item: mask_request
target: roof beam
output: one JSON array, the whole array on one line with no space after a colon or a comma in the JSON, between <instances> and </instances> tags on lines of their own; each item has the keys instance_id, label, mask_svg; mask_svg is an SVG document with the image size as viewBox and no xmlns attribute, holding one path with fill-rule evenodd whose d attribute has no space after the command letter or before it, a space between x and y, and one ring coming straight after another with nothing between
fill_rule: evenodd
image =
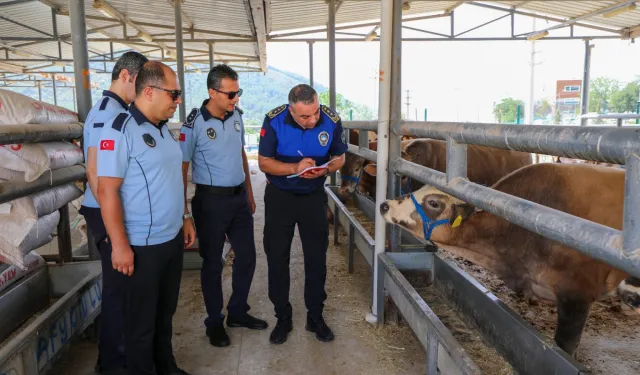
<instances>
[{"instance_id":1,"label":"roof beam","mask_svg":"<svg viewBox=\"0 0 640 375\"><path fill-rule=\"evenodd\" d=\"M248 0L251 7L252 17L253 18L248 21L253 23L255 27L255 36L257 40L257 54L260 60L260 67L261 71L266 73L267 69L266 42L266 26L264 6L263 0Z\"/></svg>"},{"instance_id":2,"label":"roof beam","mask_svg":"<svg viewBox=\"0 0 640 375\"><path fill-rule=\"evenodd\" d=\"M450 13L468 1L459 1L454 4L454 5L450 7L445 10L445 13Z\"/></svg>"},{"instance_id":3,"label":"roof beam","mask_svg":"<svg viewBox=\"0 0 640 375\"><path fill-rule=\"evenodd\" d=\"M530 2L532 1L530 0L525 0L527 1L522 1L514 5L513 4L513 9L519 8L525 5Z\"/></svg>"},{"instance_id":4,"label":"roof beam","mask_svg":"<svg viewBox=\"0 0 640 375\"><path fill-rule=\"evenodd\" d=\"M187 23L189 29L192 29L194 26L194 24L186 14L182 8L181 10L182 18L182 22ZM172 7L174 7L174 1L177 1L175 0L167 0ZM184 2L184 0L177 0L180 1Z\"/></svg>"},{"instance_id":5,"label":"roof beam","mask_svg":"<svg viewBox=\"0 0 640 375\"><path fill-rule=\"evenodd\" d=\"M271 6L271 0L264 0L265 9L266 25L266 31L267 35L271 33L272 29L272 25Z\"/></svg>"}]
</instances>

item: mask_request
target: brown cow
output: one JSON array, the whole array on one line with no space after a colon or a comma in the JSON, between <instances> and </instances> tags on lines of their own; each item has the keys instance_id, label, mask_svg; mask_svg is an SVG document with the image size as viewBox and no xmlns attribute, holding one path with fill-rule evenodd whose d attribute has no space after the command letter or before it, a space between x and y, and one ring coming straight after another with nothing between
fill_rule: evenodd
<instances>
[{"instance_id":1,"label":"brown cow","mask_svg":"<svg viewBox=\"0 0 640 375\"><path fill-rule=\"evenodd\" d=\"M412 194L430 221L445 219L450 221L432 229L431 240L440 247L492 271L512 290L529 298L534 296L547 303L557 304L558 320L555 336L556 343L570 355L575 355L591 304L614 290L629 275L609 265L563 245L520 227L502 218L483 211L473 211L473 207L462 201L427 185ZM589 220L607 226L618 229L622 228L624 185L625 173L621 170L585 164L564 164L544 163L527 166L512 173L493 185L493 189ZM384 202L379 208L385 220L405 227L418 237L425 237L422 219L410 197L406 196Z\"/></svg>"}]
</instances>

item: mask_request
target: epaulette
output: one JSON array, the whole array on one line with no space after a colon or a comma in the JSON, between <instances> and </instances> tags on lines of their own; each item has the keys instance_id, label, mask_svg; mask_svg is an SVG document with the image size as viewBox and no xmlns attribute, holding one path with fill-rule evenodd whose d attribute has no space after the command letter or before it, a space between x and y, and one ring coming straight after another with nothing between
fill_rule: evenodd
<instances>
[{"instance_id":1,"label":"epaulette","mask_svg":"<svg viewBox=\"0 0 640 375\"><path fill-rule=\"evenodd\" d=\"M195 120L199 112L199 109L194 107L187 117L186 121L182 125L189 128L193 128Z\"/></svg>"},{"instance_id":2,"label":"epaulette","mask_svg":"<svg viewBox=\"0 0 640 375\"><path fill-rule=\"evenodd\" d=\"M275 118L275 117L281 113L286 109L286 105L282 105L273 109L267 113L267 116L271 119Z\"/></svg>"},{"instance_id":3,"label":"epaulette","mask_svg":"<svg viewBox=\"0 0 640 375\"><path fill-rule=\"evenodd\" d=\"M104 97L104 98L99 108L99 111L102 111L106 109L107 104L109 100L109 97Z\"/></svg>"},{"instance_id":4,"label":"epaulette","mask_svg":"<svg viewBox=\"0 0 640 375\"><path fill-rule=\"evenodd\" d=\"M242 110L238 107L236 105L235 109L241 114L239 115L243 115L244 114L243 110Z\"/></svg>"},{"instance_id":5,"label":"epaulette","mask_svg":"<svg viewBox=\"0 0 640 375\"><path fill-rule=\"evenodd\" d=\"M336 122L340 121L340 116L334 111L330 108L324 105L322 105L322 110L334 123L338 123Z\"/></svg>"},{"instance_id":6,"label":"epaulette","mask_svg":"<svg viewBox=\"0 0 640 375\"><path fill-rule=\"evenodd\" d=\"M129 115L129 113L125 112L124 112L117 115L112 124L112 128L117 131L122 131L125 121Z\"/></svg>"}]
</instances>

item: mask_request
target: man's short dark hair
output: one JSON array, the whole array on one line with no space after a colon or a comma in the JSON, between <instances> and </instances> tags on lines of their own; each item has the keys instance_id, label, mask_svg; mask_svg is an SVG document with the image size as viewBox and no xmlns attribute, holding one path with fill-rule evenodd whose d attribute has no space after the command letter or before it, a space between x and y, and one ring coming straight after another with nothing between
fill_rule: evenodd
<instances>
[{"instance_id":1,"label":"man's short dark hair","mask_svg":"<svg viewBox=\"0 0 640 375\"><path fill-rule=\"evenodd\" d=\"M301 102L305 104L312 104L317 96L317 92L314 88L307 84L299 84L291 89L288 96L288 100L290 105L292 105L296 103Z\"/></svg>"},{"instance_id":2,"label":"man's short dark hair","mask_svg":"<svg viewBox=\"0 0 640 375\"><path fill-rule=\"evenodd\" d=\"M139 72L143 65L148 62L148 58L138 52L130 51L123 54L117 61L112 71L112 81L118 80L119 76L123 69L126 69L132 77L135 77Z\"/></svg>"},{"instance_id":3,"label":"man's short dark hair","mask_svg":"<svg viewBox=\"0 0 640 375\"><path fill-rule=\"evenodd\" d=\"M220 89L221 85L222 79L226 78L234 81L238 81L238 76L237 72L226 64L218 64L213 67L210 71L207 78L207 89Z\"/></svg>"},{"instance_id":4,"label":"man's short dark hair","mask_svg":"<svg viewBox=\"0 0 640 375\"><path fill-rule=\"evenodd\" d=\"M139 72L135 82L135 86L136 96L140 95L143 91L145 87L152 86L156 86L160 87L164 84L165 78L165 71L166 65L160 62L154 61L149 61L143 65Z\"/></svg>"}]
</instances>

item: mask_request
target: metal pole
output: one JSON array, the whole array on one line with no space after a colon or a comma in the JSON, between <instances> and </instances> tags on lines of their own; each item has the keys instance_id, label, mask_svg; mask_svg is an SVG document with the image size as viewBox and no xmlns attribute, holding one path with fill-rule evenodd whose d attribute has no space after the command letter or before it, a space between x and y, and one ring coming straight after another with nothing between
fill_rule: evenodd
<instances>
[{"instance_id":1,"label":"metal pole","mask_svg":"<svg viewBox=\"0 0 640 375\"><path fill-rule=\"evenodd\" d=\"M587 38L585 41L585 50L584 65L582 85L581 106L581 115L584 115L588 113L589 89L590 65L591 55L591 47L590 42ZM581 126L587 126L587 119L581 117Z\"/></svg>"},{"instance_id":2,"label":"metal pole","mask_svg":"<svg viewBox=\"0 0 640 375\"><path fill-rule=\"evenodd\" d=\"M529 105L527 113L528 113L526 124L534 124L534 85L535 63L535 41L531 41L530 66L530 78ZM532 30L536 30L536 18L533 18L533 23Z\"/></svg>"},{"instance_id":3,"label":"metal pole","mask_svg":"<svg viewBox=\"0 0 640 375\"><path fill-rule=\"evenodd\" d=\"M42 97L41 84L42 83L38 82L38 95L39 101L42 101Z\"/></svg>"},{"instance_id":4,"label":"metal pole","mask_svg":"<svg viewBox=\"0 0 640 375\"><path fill-rule=\"evenodd\" d=\"M329 42L329 64L330 86L330 108L336 111L336 79L335 56L335 45L336 41L335 32L335 0L329 0L328 4L329 8L329 20L327 30ZM336 185L336 173L332 173L330 179L331 185Z\"/></svg>"},{"instance_id":5,"label":"metal pole","mask_svg":"<svg viewBox=\"0 0 640 375\"><path fill-rule=\"evenodd\" d=\"M402 44L402 2L398 1L394 1L393 16L392 49L391 74L391 94L390 117L389 146L389 162L401 157L401 138L393 130L395 125L402 121L402 101L401 72L402 68L401 64ZM388 168L390 172L388 176L388 181L387 198L392 199L400 196L401 176L395 173L389 163ZM399 227L388 224L387 232L389 235L389 251L396 252L401 251L400 245L401 245L400 231ZM407 104L409 99L409 95L407 91ZM409 115L407 108L407 118Z\"/></svg>"},{"instance_id":6,"label":"metal pole","mask_svg":"<svg viewBox=\"0 0 640 375\"><path fill-rule=\"evenodd\" d=\"M73 0L69 0L69 13L71 28L71 33L74 69L75 85L78 90L76 97L77 101L77 109L79 120L83 123L92 106L90 86L90 81L88 49L85 16L85 2Z\"/></svg>"},{"instance_id":7,"label":"metal pole","mask_svg":"<svg viewBox=\"0 0 640 375\"><path fill-rule=\"evenodd\" d=\"M209 61L210 69L212 69L213 68L215 59L214 60L215 50L215 43L209 43Z\"/></svg>"},{"instance_id":8,"label":"metal pole","mask_svg":"<svg viewBox=\"0 0 640 375\"><path fill-rule=\"evenodd\" d=\"M75 87L72 87L72 96L73 100L74 112L77 112L76 97L76 91Z\"/></svg>"},{"instance_id":9,"label":"metal pole","mask_svg":"<svg viewBox=\"0 0 640 375\"><path fill-rule=\"evenodd\" d=\"M456 178L467 178L467 145L454 141L451 137L447 137L447 153L446 160L447 164L446 169L447 183Z\"/></svg>"},{"instance_id":10,"label":"metal pole","mask_svg":"<svg viewBox=\"0 0 640 375\"><path fill-rule=\"evenodd\" d=\"M311 42L308 42L309 48L309 76L310 86L312 87L314 86L314 82L313 55L313 46L314 42L309 41Z\"/></svg>"},{"instance_id":11,"label":"metal pole","mask_svg":"<svg viewBox=\"0 0 640 375\"><path fill-rule=\"evenodd\" d=\"M57 99L56 84L56 80L55 75L52 75L52 86L54 102L54 105L57 105ZM83 121L82 119L81 121Z\"/></svg>"},{"instance_id":12,"label":"metal pole","mask_svg":"<svg viewBox=\"0 0 640 375\"><path fill-rule=\"evenodd\" d=\"M386 200L388 171L389 143L384 141L389 137L390 97L391 81L386 78L391 71L393 23L393 0L381 0L381 26L379 70L380 72L378 118L378 136L379 142L377 150L377 164L375 224L375 242L373 268L373 282L378 286L374 288L372 303L372 313L367 316L367 321L374 323L382 320L383 298L384 289L381 283L383 279L381 273L379 255L385 252L386 232L386 224L377 206Z\"/></svg>"},{"instance_id":13,"label":"metal pole","mask_svg":"<svg viewBox=\"0 0 640 375\"><path fill-rule=\"evenodd\" d=\"M624 253L628 257L638 256L640 248L640 222L638 219L638 214L640 210L640 156L637 154L631 154L626 161L625 188L625 196L623 214L623 245Z\"/></svg>"},{"instance_id":14,"label":"metal pole","mask_svg":"<svg viewBox=\"0 0 640 375\"><path fill-rule=\"evenodd\" d=\"M174 7L175 19L176 41L176 53L178 76L181 89L185 92L184 67L183 44L182 15L182 0L174 0L173 3ZM179 118L180 122L184 122L186 117L186 105L184 95L179 106L180 109L179 114Z\"/></svg>"}]
</instances>

